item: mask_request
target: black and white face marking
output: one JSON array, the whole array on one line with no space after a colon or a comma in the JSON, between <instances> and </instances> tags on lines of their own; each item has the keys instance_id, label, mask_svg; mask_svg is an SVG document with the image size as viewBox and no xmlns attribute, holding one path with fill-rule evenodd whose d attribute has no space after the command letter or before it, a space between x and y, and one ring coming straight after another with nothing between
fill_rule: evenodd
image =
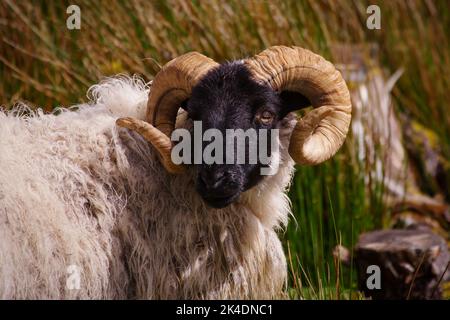
<instances>
[{"instance_id":1,"label":"black and white face marking","mask_svg":"<svg viewBox=\"0 0 450 320\"><path fill-rule=\"evenodd\" d=\"M205 77L194 87L190 99L183 103L183 107L193 121L201 121L203 133L209 129L218 129L225 137L227 129L240 129L244 130L253 129L258 132L262 129L270 130L279 128L280 122L289 112L310 105L309 101L300 94L292 92L277 93L267 85L261 84L253 80L250 72L245 65L239 62L232 62L223 64L207 73ZM236 161L230 165L225 159L227 155L224 147L224 164L203 164L197 165L197 175L196 188L198 192L208 205L217 208L223 208L235 201L241 193L256 185L263 177L260 173L263 165L259 158L253 165L247 162L241 164ZM266 150L270 150L270 139L267 139ZM250 149L246 140L246 159ZM261 145L257 134L257 144ZM203 149L208 143L203 143Z\"/></svg>"}]
</instances>

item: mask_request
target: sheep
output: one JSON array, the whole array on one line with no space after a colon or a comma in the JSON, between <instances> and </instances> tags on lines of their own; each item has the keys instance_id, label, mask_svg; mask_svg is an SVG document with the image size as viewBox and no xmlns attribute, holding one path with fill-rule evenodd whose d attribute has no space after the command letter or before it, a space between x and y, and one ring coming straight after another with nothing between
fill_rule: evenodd
<instances>
[{"instance_id":1,"label":"sheep","mask_svg":"<svg viewBox=\"0 0 450 320\"><path fill-rule=\"evenodd\" d=\"M341 76L329 62L305 49L277 46L268 49L252 58L219 64L198 53L188 53L173 60L163 67L149 86L137 78L120 77L108 79L90 89L91 102L66 110L57 115L37 111L27 116L16 116L17 111L0 113L0 274L0 298L67 299L253 299L286 297L287 267L282 246L277 234L288 222L290 204L285 192L291 180L295 163L317 164L331 157L342 145L349 127L351 107L347 88ZM230 127L279 129L276 173L262 176L258 172L265 164L199 165L175 164L171 157L174 146L170 138L175 128L190 128L195 120L201 120L207 128L224 129ZM315 108L298 121L292 112L310 104Z\"/></svg>"}]
</instances>

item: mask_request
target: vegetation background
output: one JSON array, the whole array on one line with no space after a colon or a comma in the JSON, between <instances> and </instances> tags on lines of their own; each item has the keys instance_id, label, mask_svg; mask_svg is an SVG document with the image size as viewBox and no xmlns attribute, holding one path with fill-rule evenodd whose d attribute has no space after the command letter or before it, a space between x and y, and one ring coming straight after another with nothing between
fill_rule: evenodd
<instances>
[{"instance_id":1,"label":"vegetation background","mask_svg":"<svg viewBox=\"0 0 450 320\"><path fill-rule=\"evenodd\" d=\"M252 55L272 45L296 45L308 48L332 60L331 47L338 43L379 44L381 65L392 72L403 66L405 72L393 91L396 110L432 130L439 140L444 158L450 159L450 114L449 110L450 54L449 40L450 18L449 2L445 0L391 0L387 1L345 0L326 1L322 0L176 0L32 1L0 0L0 105L9 107L20 101L49 111L58 106L67 106L86 101L85 95L88 88L104 77L120 73L140 75L150 81L163 64L181 54L195 49L219 61ZM367 167L353 158L349 147L344 147L333 160L316 167L299 167L290 192L295 219L282 234L290 264L289 292L292 298L333 299L361 298L355 287L355 272L350 268L344 268L333 258L332 249L338 243L351 247L361 232L389 225L389 212L383 205L383 187L375 182L365 186L365 179L370 173ZM71 4L77 4L81 9L81 30L68 30L66 26L67 8ZM367 6L377 4L381 10L381 30L366 29Z\"/></svg>"}]
</instances>

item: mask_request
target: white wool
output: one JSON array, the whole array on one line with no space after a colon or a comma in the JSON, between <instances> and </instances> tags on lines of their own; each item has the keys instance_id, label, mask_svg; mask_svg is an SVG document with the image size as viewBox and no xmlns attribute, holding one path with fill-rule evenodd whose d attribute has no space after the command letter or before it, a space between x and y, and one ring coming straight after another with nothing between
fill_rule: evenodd
<instances>
[{"instance_id":1,"label":"white wool","mask_svg":"<svg viewBox=\"0 0 450 320\"><path fill-rule=\"evenodd\" d=\"M104 106L114 115L120 117L128 116L144 120L145 119L145 115L150 84L146 84L143 80L137 77L130 78L125 76L120 76L112 78L107 78L97 85L92 86L88 91L87 96L94 104Z\"/></svg>"},{"instance_id":2,"label":"white wool","mask_svg":"<svg viewBox=\"0 0 450 320\"><path fill-rule=\"evenodd\" d=\"M213 209L206 206L194 189L194 171L190 168L186 174L175 176L167 174L159 162L154 149L138 135L128 130L116 127L115 121L120 115L144 118L149 87L137 78L110 78L89 89L90 104L77 106L77 111L64 111L58 115L36 112L31 116L18 116L12 112L0 112L0 298L103 298L269 298L282 296L287 276L286 261L276 230L287 223L289 203L285 193L293 172L293 163L287 152L289 137L295 121L287 120L280 131L280 167L276 175L266 177L259 185L244 193L237 202L223 209ZM80 289L71 287L74 269L80 271Z\"/></svg>"}]
</instances>

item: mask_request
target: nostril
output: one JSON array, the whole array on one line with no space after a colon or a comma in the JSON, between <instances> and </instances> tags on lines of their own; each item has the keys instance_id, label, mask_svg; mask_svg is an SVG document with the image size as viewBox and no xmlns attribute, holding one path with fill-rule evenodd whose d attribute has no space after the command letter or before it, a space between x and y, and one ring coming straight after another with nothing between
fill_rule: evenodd
<instances>
[{"instance_id":1,"label":"nostril","mask_svg":"<svg viewBox=\"0 0 450 320\"><path fill-rule=\"evenodd\" d=\"M210 190L218 188L226 182L229 175L228 172L224 171L211 171L213 172L202 171L199 176L199 181L202 186Z\"/></svg>"},{"instance_id":2,"label":"nostril","mask_svg":"<svg viewBox=\"0 0 450 320\"><path fill-rule=\"evenodd\" d=\"M222 172L217 172L214 176L213 182L214 181L212 188L216 188L223 186L228 180L229 174L227 171L220 171Z\"/></svg>"},{"instance_id":3,"label":"nostril","mask_svg":"<svg viewBox=\"0 0 450 320\"><path fill-rule=\"evenodd\" d=\"M222 171L223 172L216 172L214 176L216 182L218 182L224 179L226 174L226 173Z\"/></svg>"},{"instance_id":4,"label":"nostril","mask_svg":"<svg viewBox=\"0 0 450 320\"><path fill-rule=\"evenodd\" d=\"M202 171L199 175L199 180L201 184L205 187L208 186L208 180L204 173Z\"/></svg>"}]
</instances>

